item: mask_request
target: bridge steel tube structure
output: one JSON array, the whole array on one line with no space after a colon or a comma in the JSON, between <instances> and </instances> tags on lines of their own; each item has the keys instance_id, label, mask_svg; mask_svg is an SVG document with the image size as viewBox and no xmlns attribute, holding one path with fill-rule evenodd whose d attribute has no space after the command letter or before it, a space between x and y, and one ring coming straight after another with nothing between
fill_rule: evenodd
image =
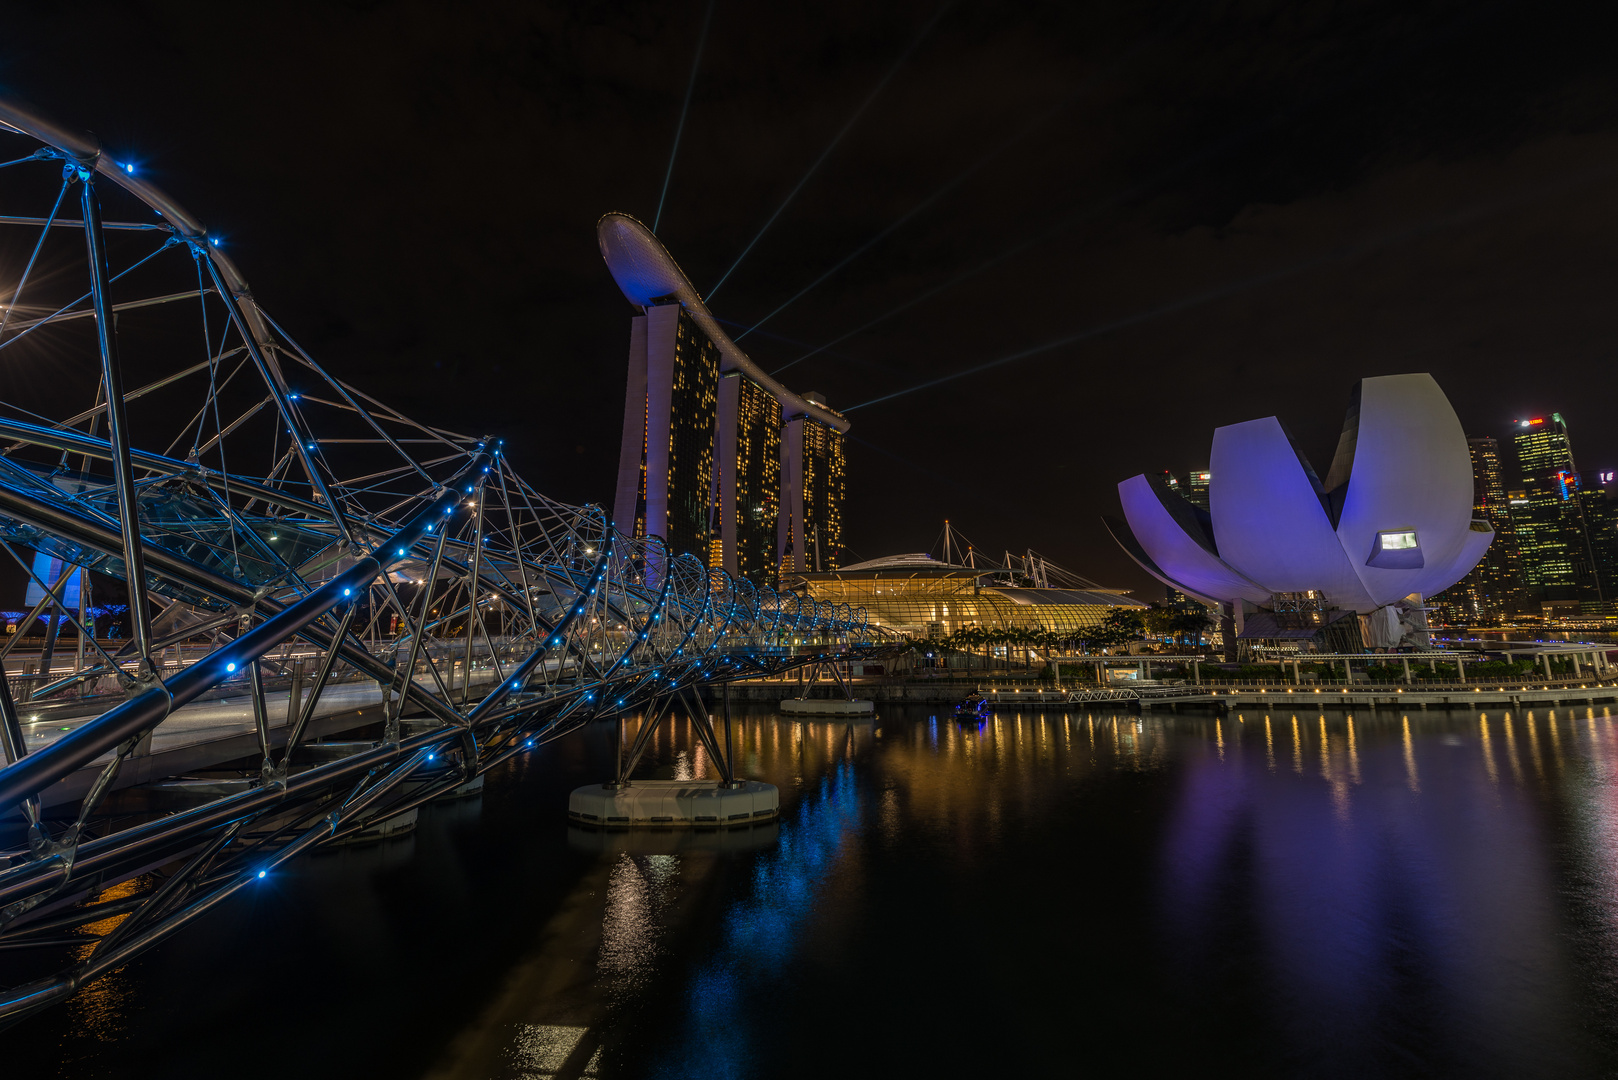
<instances>
[{"instance_id":1,"label":"bridge steel tube structure","mask_svg":"<svg viewBox=\"0 0 1618 1080\"><path fill-rule=\"evenodd\" d=\"M65 998L306 851L372 829L594 720L663 709L696 684L775 674L826 658L862 656L877 647L862 611L822 608L671 553L660 538L623 536L597 505L571 506L544 497L511 468L499 442L420 422L330 375L263 310L217 236L95 139L0 97L0 228L21 236L27 263L0 263L0 545L21 559L30 551L122 584L134 640L100 640L66 673L0 683L0 946L50 945L49 934L119 914L117 927L50 977L0 991L0 1026ZM184 728L190 710L236 698L261 762L217 764L229 774L179 806L138 800L176 787L154 739ZM324 690L356 687L381 707L371 737L311 755L304 745ZM102 890L172 863L162 884L109 904L95 902ZM69 710L69 734L22 720L24 712ZM286 686L287 723L272 725L269 696ZM40 611L68 625L62 596L48 592Z\"/></svg>"}]
</instances>

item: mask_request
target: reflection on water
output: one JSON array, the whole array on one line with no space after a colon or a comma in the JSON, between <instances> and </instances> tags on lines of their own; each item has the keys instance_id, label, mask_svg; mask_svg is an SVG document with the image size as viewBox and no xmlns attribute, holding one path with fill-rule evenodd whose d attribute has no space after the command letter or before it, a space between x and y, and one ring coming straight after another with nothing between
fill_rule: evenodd
<instances>
[{"instance_id":1,"label":"reflection on water","mask_svg":"<svg viewBox=\"0 0 1618 1080\"><path fill-rule=\"evenodd\" d=\"M654 969L662 929L661 916L669 904L679 873L679 859L676 855L662 854L635 856L626 853L619 856L609 878L599 958L597 968L609 995L638 988Z\"/></svg>"},{"instance_id":2,"label":"reflection on water","mask_svg":"<svg viewBox=\"0 0 1618 1080\"><path fill-rule=\"evenodd\" d=\"M607 1035L636 1067L656 1076L824 1075L850 1066L842 1051L816 1045L806 1032L881 1017L855 1041L868 1074L1136 1067L1144 1060L1200 1072L1213 1060L1270 1075L1599 1076L1614 1064L1615 1026L1605 1007L1618 983L1618 730L1607 708L1514 713L1258 713L1211 717L999 714L977 728L929 713L885 715L869 745L847 739L848 728L804 726L799 744L773 718L748 721L758 746L821 747L820 787L806 782L776 851L756 855L749 879L731 888L712 932L675 967L685 972L665 1026ZM765 750L755 763L767 780L814 776ZM1163 1022L1146 1045L1116 1033L1140 1030L1142 1011ZM974 1020L957 1026L939 1015L955 1007Z\"/></svg>"},{"instance_id":3,"label":"reflection on water","mask_svg":"<svg viewBox=\"0 0 1618 1080\"><path fill-rule=\"evenodd\" d=\"M492 775L481 800L426 807L412 840L303 861L279 883L215 914L65 1008L0 1035L0 1060L29 1074L156 1075L281 1075L279 1055L240 1055L241 1040L258 1030L297 1031L301 1079L377 1075L459 1078L914 1076L1241 1072L1257 1076L1599 1076L1618 1072L1618 720L1602 706L1518 712L1255 712L1192 715L1002 712L968 727L937 711L888 707L876 723L805 722L742 710L733 732L739 771L781 788L781 822L740 833L569 831L562 814L568 789L607 776L613 732L604 724ZM672 723L651 741L645 771L695 776L708 766L687 725Z\"/></svg>"},{"instance_id":4,"label":"reflection on water","mask_svg":"<svg viewBox=\"0 0 1618 1080\"><path fill-rule=\"evenodd\" d=\"M513 1056L515 1065L522 1071L523 1080L551 1080L566 1069L588 1034L588 1029L584 1027L561 1025L526 1024L518 1031ZM599 1075L601 1047L597 1046L577 1076L594 1077Z\"/></svg>"},{"instance_id":5,"label":"reflection on water","mask_svg":"<svg viewBox=\"0 0 1618 1080\"><path fill-rule=\"evenodd\" d=\"M858 795L851 763L844 761L820 782L816 790L800 802L789 823L782 826L777 850L757 858L745 895L727 906L716 948L699 962L685 991L683 1005L689 1023L681 1027L681 1042L661 1057L674 1075L743 1076L759 1064L752 1052L749 1025L736 1021L768 998L796 959L804 929L831 868L859 823Z\"/></svg>"}]
</instances>

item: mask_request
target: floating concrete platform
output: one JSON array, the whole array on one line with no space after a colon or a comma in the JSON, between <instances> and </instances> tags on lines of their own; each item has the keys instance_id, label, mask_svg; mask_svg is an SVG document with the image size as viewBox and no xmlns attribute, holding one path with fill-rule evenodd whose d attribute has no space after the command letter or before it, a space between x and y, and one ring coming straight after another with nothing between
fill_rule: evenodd
<instances>
[{"instance_id":1,"label":"floating concrete platform","mask_svg":"<svg viewBox=\"0 0 1618 1080\"><path fill-rule=\"evenodd\" d=\"M786 715L824 717L862 716L874 714L874 703L867 699L812 699L794 698L780 701L778 708L780 712Z\"/></svg>"},{"instance_id":2,"label":"floating concrete platform","mask_svg":"<svg viewBox=\"0 0 1618 1080\"><path fill-rule=\"evenodd\" d=\"M775 819L780 811L777 787L759 781L740 781L736 787L727 788L714 781L640 780L620 788L609 785L589 785L575 789L570 795L568 815L573 822L611 827L670 826L730 826Z\"/></svg>"}]
</instances>

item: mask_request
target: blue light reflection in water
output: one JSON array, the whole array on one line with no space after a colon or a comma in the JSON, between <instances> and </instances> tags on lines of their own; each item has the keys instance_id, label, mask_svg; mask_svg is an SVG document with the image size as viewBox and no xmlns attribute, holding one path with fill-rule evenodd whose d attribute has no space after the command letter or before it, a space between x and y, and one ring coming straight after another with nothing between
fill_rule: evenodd
<instances>
[{"instance_id":1,"label":"blue light reflection in water","mask_svg":"<svg viewBox=\"0 0 1618 1080\"><path fill-rule=\"evenodd\" d=\"M860 827L860 811L854 766L845 760L822 778L816 792L800 801L790 823L782 823L776 849L756 862L748 895L732 903L723 918L719 949L691 977L683 998L689 1021L683 1025L683 1044L668 1053L657 1076L671 1078L755 1075L749 1026L737 1023L737 1012L767 998L769 987L795 959L804 931L829 874Z\"/></svg>"}]
</instances>

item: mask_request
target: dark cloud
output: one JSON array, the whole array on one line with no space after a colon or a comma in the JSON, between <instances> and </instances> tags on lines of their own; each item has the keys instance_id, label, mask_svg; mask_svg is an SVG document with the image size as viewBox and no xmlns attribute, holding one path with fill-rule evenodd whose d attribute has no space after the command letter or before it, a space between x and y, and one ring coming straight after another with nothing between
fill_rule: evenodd
<instances>
[{"instance_id":1,"label":"dark cloud","mask_svg":"<svg viewBox=\"0 0 1618 1080\"><path fill-rule=\"evenodd\" d=\"M1473 432L1501 434L1516 413L1563 411L1587 468L1618 466L1610 422L1618 213L1609 195L1618 161L1618 88L1609 48L1618 15L1604 5L1346 3L961 3L946 14L715 299L717 315L749 326L1017 132L1026 134L746 340L759 362L773 368L1014 247L1015 255L791 369L787 381L848 406L1063 337L1075 343L855 412L848 542L862 556L926 547L947 515L986 548L1032 546L1099 579L1142 583L1097 524L1119 479L1142 470L1202 465L1213 426L1277 412L1324 463L1352 380L1389 371L1432 370ZM270 8L174 3L16 8L0 46L0 82L136 159L229 242L261 301L329 367L425 419L505 435L522 469L546 492L575 501L608 499L614 474L629 310L598 259L592 226L605 210L653 215L705 4L283 4ZM937 8L937 4L744 4L719 0L661 230L701 290L715 282Z\"/></svg>"}]
</instances>

